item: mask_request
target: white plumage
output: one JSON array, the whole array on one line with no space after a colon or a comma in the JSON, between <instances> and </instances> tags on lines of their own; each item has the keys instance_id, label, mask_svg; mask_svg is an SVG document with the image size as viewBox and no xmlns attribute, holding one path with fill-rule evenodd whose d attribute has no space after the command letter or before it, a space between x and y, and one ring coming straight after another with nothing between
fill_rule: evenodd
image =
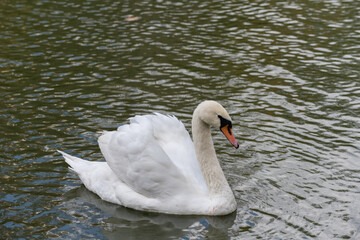
<instances>
[{"instance_id":1,"label":"white plumage","mask_svg":"<svg viewBox=\"0 0 360 240\"><path fill-rule=\"evenodd\" d=\"M193 143L183 124L175 116L167 116L157 113L152 115L136 116L130 119L130 124L122 125L115 131L105 132L98 140L101 151L107 162L92 162L81 159L62 152L66 161L79 176L86 188L100 196L103 200L139 210L179 214L223 215L233 212L236 208L236 202L217 160L213 147L210 132L210 125L220 127L219 115L231 121L225 109L219 104L213 101L205 101L195 110L193 118L193 135L197 142ZM205 146L194 148L201 145L201 140Z\"/></svg>"}]
</instances>

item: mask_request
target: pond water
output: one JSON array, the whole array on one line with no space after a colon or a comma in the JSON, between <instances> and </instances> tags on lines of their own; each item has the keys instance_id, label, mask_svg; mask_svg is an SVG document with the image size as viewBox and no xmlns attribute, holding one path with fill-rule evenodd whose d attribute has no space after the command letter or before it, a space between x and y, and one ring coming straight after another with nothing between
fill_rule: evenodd
<instances>
[{"instance_id":1,"label":"pond water","mask_svg":"<svg viewBox=\"0 0 360 240\"><path fill-rule=\"evenodd\" d=\"M2 239L248 239L360 239L360 2L356 0L308 0L280 1L274 0L212 1L169 1L165 0L145 1L86 0L82 1L14 0L0 2L0 167L0 230ZM233 119L233 130L240 143L240 149L234 149L220 133L213 131L213 137L218 157L237 200L237 212L225 217L173 216L135 211L105 202L84 188L76 175L70 171L56 149L93 161L103 160L96 141L100 130L112 130L134 115L155 112L175 114L190 131L192 110L204 99L213 99L222 103L229 111Z\"/></svg>"}]
</instances>

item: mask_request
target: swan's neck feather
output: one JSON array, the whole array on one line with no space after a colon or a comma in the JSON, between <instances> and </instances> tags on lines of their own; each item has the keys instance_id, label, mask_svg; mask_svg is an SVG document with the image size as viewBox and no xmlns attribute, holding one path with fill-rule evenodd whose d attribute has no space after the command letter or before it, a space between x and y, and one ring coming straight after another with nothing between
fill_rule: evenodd
<instances>
[{"instance_id":1,"label":"swan's neck feather","mask_svg":"<svg viewBox=\"0 0 360 240\"><path fill-rule=\"evenodd\" d=\"M214 196L215 195L223 194L228 191L232 195L231 190L227 182L216 155L211 135L210 126L199 118L197 110L195 111L193 116L192 125L192 131L195 150L198 161L210 194Z\"/></svg>"}]
</instances>

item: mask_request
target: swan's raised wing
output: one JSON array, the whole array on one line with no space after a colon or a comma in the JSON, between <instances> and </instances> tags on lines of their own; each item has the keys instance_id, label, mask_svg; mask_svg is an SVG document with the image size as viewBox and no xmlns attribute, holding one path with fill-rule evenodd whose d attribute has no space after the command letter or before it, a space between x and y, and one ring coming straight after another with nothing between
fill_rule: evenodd
<instances>
[{"instance_id":1,"label":"swan's raised wing","mask_svg":"<svg viewBox=\"0 0 360 240\"><path fill-rule=\"evenodd\" d=\"M194 145L187 130L185 128L182 122L178 120L175 116L167 116L160 114L156 114L151 116L154 129L154 134L155 138L159 144L175 165L181 172L185 176L195 184L200 186L203 190L207 192L207 187L200 168L199 163L197 160Z\"/></svg>"},{"instance_id":2,"label":"swan's raised wing","mask_svg":"<svg viewBox=\"0 0 360 240\"><path fill-rule=\"evenodd\" d=\"M99 138L99 142L100 148L106 160L110 167L118 177L135 191L148 197L164 198L178 194L184 194L196 191L207 191L205 183L202 177L200 169L197 162L193 145L189 146L192 142L182 123L175 118L158 114L152 115L138 116L130 119L130 124L126 125L120 126L117 131L107 132ZM179 134L181 126L186 133ZM186 134L189 140L183 139Z\"/></svg>"}]
</instances>

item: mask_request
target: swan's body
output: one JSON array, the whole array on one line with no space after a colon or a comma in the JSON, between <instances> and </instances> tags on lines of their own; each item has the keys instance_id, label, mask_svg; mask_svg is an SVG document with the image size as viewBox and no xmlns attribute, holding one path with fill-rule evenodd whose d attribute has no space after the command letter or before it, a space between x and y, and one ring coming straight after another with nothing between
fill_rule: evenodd
<instances>
[{"instance_id":1,"label":"swan's body","mask_svg":"<svg viewBox=\"0 0 360 240\"><path fill-rule=\"evenodd\" d=\"M191 139L183 124L177 118L159 114L139 116L130 119L130 124L120 126L117 131L105 132L98 140L100 148L107 162L92 162L80 159L61 152L66 161L79 176L86 188L100 196L104 200L127 207L139 210L177 214L218 215L226 215L236 210L236 202L234 196L227 182L216 156L210 132L210 126L220 127L233 145L239 147L231 131L231 118L221 105L213 101L205 101L196 108L193 115L192 126L194 144Z\"/></svg>"}]
</instances>

